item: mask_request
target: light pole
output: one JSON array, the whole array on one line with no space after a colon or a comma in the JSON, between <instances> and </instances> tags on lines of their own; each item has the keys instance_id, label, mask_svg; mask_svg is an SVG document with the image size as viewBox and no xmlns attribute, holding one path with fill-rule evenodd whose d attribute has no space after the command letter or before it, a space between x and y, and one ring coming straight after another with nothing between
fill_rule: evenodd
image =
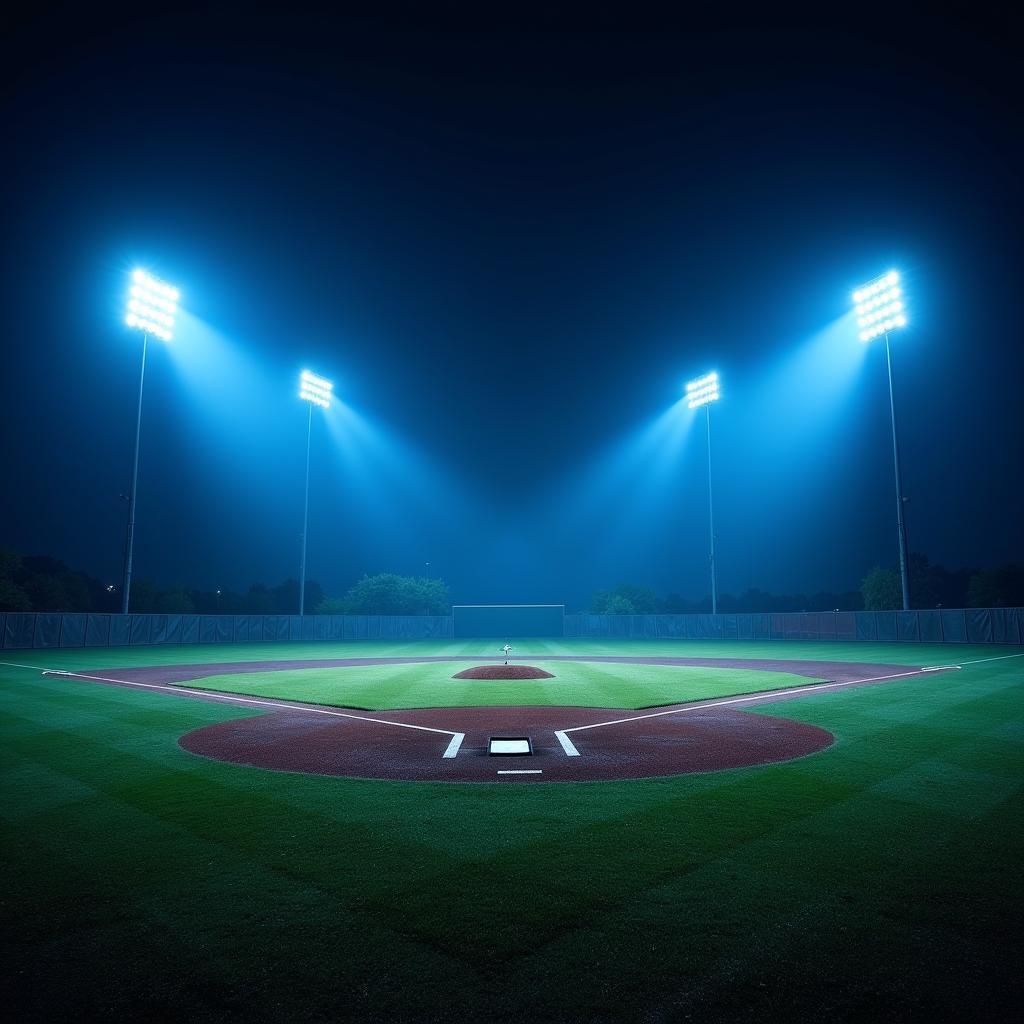
<instances>
[{"instance_id":1,"label":"light pole","mask_svg":"<svg viewBox=\"0 0 1024 1024\"><path fill-rule=\"evenodd\" d=\"M887 363L892 435L893 458L896 492L899 557L903 610L910 610L910 595L907 535L904 512L905 500L903 494L893 385L890 332L907 326L907 319L898 272L891 271L863 285L852 294L858 317L861 341L865 343L884 335Z\"/></svg>"},{"instance_id":2,"label":"light pole","mask_svg":"<svg viewBox=\"0 0 1024 1024\"><path fill-rule=\"evenodd\" d=\"M330 408L333 386L331 382L304 369L300 376L300 386L299 397L308 403L305 488L299 591L299 617L304 616L304 608L308 519L312 410L314 405L326 410Z\"/></svg>"},{"instance_id":3,"label":"light pole","mask_svg":"<svg viewBox=\"0 0 1024 1024\"><path fill-rule=\"evenodd\" d=\"M712 614L717 614L717 575L715 557L715 534L714 530L710 416L710 405L720 398L718 374L713 372L686 384L686 393L688 406L691 410L704 406L706 418L710 543L709 561L711 580Z\"/></svg>"},{"instance_id":4,"label":"light pole","mask_svg":"<svg viewBox=\"0 0 1024 1024\"><path fill-rule=\"evenodd\" d=\"M143 332L143 341L139 385L131 488L128 501L128 517L126 533L122 598L122 614L128 614L133 562L133 550L144 382L147 348L150 334L166 342L171 341L179 296L177 289L153 277L141 269L136 269L132 274L125 320L128 327Z\"/></svg>"}]
</instances>

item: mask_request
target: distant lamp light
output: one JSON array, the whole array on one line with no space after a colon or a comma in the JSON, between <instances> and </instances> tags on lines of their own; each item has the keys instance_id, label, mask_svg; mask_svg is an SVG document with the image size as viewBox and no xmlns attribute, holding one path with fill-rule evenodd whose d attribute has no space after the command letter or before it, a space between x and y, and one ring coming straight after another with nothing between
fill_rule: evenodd
<instances>
[{"instance_id":1,"label":"distant lamp light","mask_svg":"<svg viewBox=\"0 0 1024 1024\"><path fill-rule=\"evenodd\" d=\"M140 269L133 271L125 321L126 325L167 342L171 341L180 293L177 289Z\"/></svg>"},{"instance_id":2,"label":"distant lamp light","mask_svg":"<svg viewBox=\"0 0 1024 1024\"><path fill-rule=\"evenodd\" d=\"M720 399L719 381L717 373L713 372L705 376L686 383L686 396L689 408L693 409L707 405Z\"/></svg>"},{"instance_id":3,"label":"distant lamp light","mask_svg":"<svg viewBox=\"0 0 1024 1024\"><path fill-rule=\"evenodd\" d=\"M333 383L307 370L303 370L300 376L300 384L299 397L312 404L325 409L330 407L333 396Z\"/></svg>"},{"instance_id":4,"label":"distant lamp light","mask_svg":"<svg viewBox=\"0 0 1024 1024\"><path fill-rule=\"evenodd\" d=\"M908 323L903 300L903 295L898 272L894 269L853 291L853 300L858 318L858 325L861 329L859 335L861 341L868 342L896 328L905 327Z\"/></svg>"}]
</instances>

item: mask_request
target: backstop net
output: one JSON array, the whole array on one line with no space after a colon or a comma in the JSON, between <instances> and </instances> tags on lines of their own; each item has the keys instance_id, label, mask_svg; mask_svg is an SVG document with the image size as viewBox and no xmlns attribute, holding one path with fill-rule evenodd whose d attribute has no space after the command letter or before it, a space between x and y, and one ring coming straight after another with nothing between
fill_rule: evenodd
<instances>
[{"instance_id":1,"label":"backstop net","mask_svg":"<svg viewBox=\"0 0 1024 1024\"><path fill-rule=\"evenodd\" d=\"M565 605L455 605L452 609L454 638L462 638L563 637L565 630Z\"/></svg>"}]
</instances>

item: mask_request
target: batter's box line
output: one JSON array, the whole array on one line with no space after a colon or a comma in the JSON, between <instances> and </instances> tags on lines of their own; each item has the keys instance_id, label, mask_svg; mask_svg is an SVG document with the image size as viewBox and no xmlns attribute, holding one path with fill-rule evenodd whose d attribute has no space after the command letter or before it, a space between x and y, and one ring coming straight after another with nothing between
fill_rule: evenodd
<instances>
[{"instance_id":1,"label":"batter's box line","mask_svg":"<svg viewBox=\"0 0 1024 1024\"><path fill-rule=\"evenodd\" d=\"M789 695L799 694L901 678L939 671L960 669L961 665L948 665L914 669L910 671L841 682L832 681L779 690L766 691L761 693L692 704L684 707L559 730L555 734L567 756L581 756L567 734L582 731L630 723L718 707L764 700L770 700Z\"/></svg>"},{"instance_id":2,"label":"batter's box line","mask_svg":"<svg viewBox=\"0 0 1024 1024\"><path fill-rule=\"evenodd\" d=\"M445 735L451 738L442 758L455 758L465 737L464 733L359 715L333 710L232 695L185 687L146 683L60 670L40 670L43 676L75 678L170 692L203 697L215 700L282 709L295 712L317 714Z\"/></svg>"}]
</instances>

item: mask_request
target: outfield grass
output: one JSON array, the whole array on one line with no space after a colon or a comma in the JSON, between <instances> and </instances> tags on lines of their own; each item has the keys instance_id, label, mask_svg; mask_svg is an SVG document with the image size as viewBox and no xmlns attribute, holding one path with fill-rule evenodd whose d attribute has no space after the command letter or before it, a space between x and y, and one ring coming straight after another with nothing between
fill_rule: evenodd
<instances>
[{"instance_id":1,"label":"outfield grass","mask_svg":"<svg viewBox=\"0 0 1024 1024\"><path fill-rule=\"evenodd\" d=\"M87 648L0 652L0 660L60 669L93 669L129 666L306 659L443 656L457 655L499 659L504 639L443 641L370 641L170 645L143 647ZM917 665L934 665L1012 653L1018 649L993 645L920 644L814 641L717 641L585 639L518 639L512 653L513 660L524 660L533 655L605 655L816 660Z\"/></svg>"},{"instance_id":2,"label":"outfield grass","mask_svg":"<svg viewBox=\"0 0 1024 1024\"><path fill-rule=\"evenodd\" d=\"M475 680L451 678L455 673L468 667L465 662L370 666L236 674L208 677L181 685L207 689L354 708L379 710L404 708L519 705L569 705L620 708L640 708L756 691L808 685L815 680L792 674L743 669L562 662L532 659L530 663L551 673L555 678L532 680Z\"/></svg>"},{"instance_id":3,"label":"outfield grass","mask_svg":"<svg viewBox=\"0 0 1024 1024\"><path fill-rule=\"evenodd\" d=\"M0 758L5 891L7 1010L18 1019L62 1019L73 1004L82 1016L168 1016L205 1020L462 1020L1012 1019L1020 997L1024 657L879 686L816 694L758 709L826 727L838 741L820 754L783 764L695 776L574 786L443 785L363 781L272 772L194 758L176 745L179 735L202 725L256 712L162 694L96 685L0 666ZM677 654L935 663L1021 653L1019 649L823 644L605 644L589 646L586 653ZM5 660L67 669L256 658L249 647L19 653ZM370 656L367 645L261 645L260 657ZM458 644L419 646L419 653L478 653ZM377 646L377 654L410 654L409 645ZM585 653L567 642L547 653Z\"/></svg>"}]
</instances>

